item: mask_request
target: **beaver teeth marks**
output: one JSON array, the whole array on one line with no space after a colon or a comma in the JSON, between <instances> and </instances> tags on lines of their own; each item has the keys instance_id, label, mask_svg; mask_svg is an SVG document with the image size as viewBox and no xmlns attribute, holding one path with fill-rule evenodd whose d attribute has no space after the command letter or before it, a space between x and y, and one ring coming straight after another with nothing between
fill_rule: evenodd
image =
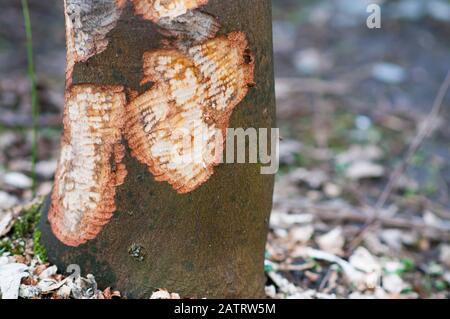
<instances>
[{"instance_id":1,"label":"beaver teeth marks","mask_svg":"<svg viewBox=\"0 0 450 319\"><path fill-rule=\"evenodd\" d=\"M246 59L249 55L247 48L247 41L243 32L234 32L225 37L220 37L191 48L188 53L204 78L201 89L205 94L205 99L204 103L207 107L227 116L234 108L247 95L249 86L254 82L254 58Z\"/></svg>"},{"instance_id":2,"label":"beaver teeth marks","mask_svg":"<svg viewBox=\"0 0 450 319\"><path fill-rule=\"evenodd\" d=\"M221 161L223 150L223 140L232 110L247 94L249 85L253 82L254 63L245 58L247 43L244 33L236 32L224 37L220 37L190 48L187 53L174 49L164 49L144 53L144 76L143 83L150 82L155 83L151 89L138 97L127 106L127 116L125 133L133 155L141 162L147 165L150 171L158 181L167 181L180 193L191 192L207 181L213 173L213 168Z\"/></svg>"},{"instance_id":3,"label":"beaver teeth marks","mask_svg":"<svg viewBox=\"0 0 450 319\"><path fill-rule=\"evenodd\" d=\"M103 227L110 219L115 209L115 188L123 183L127 173L124 164L121 163L125 152L122 142L122 131L124 124L126 99L122 87L86 85L76 85L66 92L66 102L64 114L64 133L62 141L62 148L55 180L51 206L49 212L49 220L54 234L62 242L70 246L77 246L96 237Z\"/></svg>"},{"instance_id":4,"label":"beaver teeth marks","mask_svg":"<svg viewBox=\"0 0 450 319\"><path fill-rule=\"evenodd\" d=\"M108 42L106 35L116 26L125 5L126 0L91 0L87 1L81 0L66 0L66 5L65 9L67 17L67 36L72 47L67 49L73 50L72 54L74 59L74 63L87 61L91 57L102 52L107 48Z\"/></svg>"},{"instance_id":5,"label":"beaver teeth marks","mask_svg":"<svg viewBox=\"0 0 450 319\"><path fill-rule=\"evenodd\" d=\"M193 10L208 3L208 0L131 0L134 4L136 14L141 15L146 19L158 23L160 19L166 18L173 19L182 15L186 14L189 10Z\"/></svg>"},{"instance_id":6,"label":"beaver teeth marks","mask_svg":"<svg viewBox=\"0 0 450 319\"><path fill-rule=\"evenodd\" d=\"M126 136L133 155L141 162L147 164L150 171L158 181L168 181L181 193L188 192L193 189L195 183L199 183L206 180L212 173L211 165L215 162L215 158L207 158L208 148L193 153L194 143L199 143L202 129L213 135L218 130L213 126L208 126L202 121L200 108L197 103L197 96L200 85L200 78L193 63L189 58L174 50L160 50L146 56L146 62L149 66L146 81L152 81L156 83L151 89L134 100L127 108ZM189 156L198 155L195 161ZM212 154L214 149L208 149Z\"/></svg>"}]
</instances>

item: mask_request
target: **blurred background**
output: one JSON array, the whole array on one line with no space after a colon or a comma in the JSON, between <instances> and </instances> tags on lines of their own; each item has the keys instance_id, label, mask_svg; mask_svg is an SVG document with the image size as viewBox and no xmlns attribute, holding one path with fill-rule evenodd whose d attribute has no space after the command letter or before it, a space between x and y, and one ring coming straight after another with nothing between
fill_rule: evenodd
<instances>
[{"instance_id":1,"label":"blurred background","mask_svg":"<svg viewBox=\"0 0 450 319\"><path fill-rule=\"evenodd\" d=\"M268 297L275 298L450 298L450 101L449 94L433 108L433 104L450 68L450 0L273 0L273 23L278 121L282 137L280 148L281 168L277 178L266 263ZM17 0L1 0L0 13L0 254L20 255L33 259L33 230L17 236L1 222L2 214L33 199L33 124L30 81L27 75L27 49L21 2ZM58 154L64 86L65 46L62 1L29 0L36 70L39 113L39 134L36 162L37 195L45 195L50 192ZM370 29L366 26L367 6L374 3L381 5L381 29Z\"/></svg>"}]
</instances>

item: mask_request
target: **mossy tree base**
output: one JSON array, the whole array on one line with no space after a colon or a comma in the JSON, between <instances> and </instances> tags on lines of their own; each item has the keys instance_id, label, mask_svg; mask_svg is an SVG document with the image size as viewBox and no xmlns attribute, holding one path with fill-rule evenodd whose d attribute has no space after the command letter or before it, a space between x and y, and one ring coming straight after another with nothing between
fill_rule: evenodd
<instances>
[{"instance_id":1,"label":"mossy tree base","mask_svg":"<svg viewBox=\"0 0 450 319\"><path fill-rule=\"evenodd\" d=\"M272 202L273 184L273 175L260 175L260 164L224 164L217 167L211 179L196 191L186 195L177 194L168 184L155 182L147 167L138 163L128 152L124 162L129 172L124 184L117 189L116 204L118 209L113 218L96 239L76 248L65 247L52 234L47 219L48 201L44 208L41 222L42 242L46 247L49 260L63 270L70 264L78 264L83 274L93 273L101 287L112 286L131 298L147 298L159 287L178 293L183 297L236 298L263 297L265 280L264 269L264 251ZM212 0L202 10L217 16L222 24L220 35L235 31L243 31L247 36L250 48L256 55L255 86L233 113L230 127L274 128L275 110L272 59L271 5L269 0L248 1L236 0L225 1ZM107 50L86 62L75 65L72 78L73 84L88 83L107 85L121 85L142 92L139 85L142 75L142 56L145 51L160 47L160 37L151 23L133 15L132 9L128 6L117 26L110 34L110 42Z\"/></svg>"}]
</instances>

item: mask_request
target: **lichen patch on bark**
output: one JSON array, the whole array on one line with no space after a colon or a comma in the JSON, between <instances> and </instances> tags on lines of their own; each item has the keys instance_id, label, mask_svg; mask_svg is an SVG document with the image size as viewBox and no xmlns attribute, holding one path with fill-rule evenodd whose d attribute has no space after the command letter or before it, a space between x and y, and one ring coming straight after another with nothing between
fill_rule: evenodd
<instances>
[{"instance_id":1,"label":"lichen patch on bark","mask_svg":"<svg viewBox=\"0 0 450 319\"><path fill-rule=\"evenodd\" d=\"M175 49L162 49L144 53L144 78L142 83L155 82L152 88L132 101L127 107L127 116L125 134L133 155L141 162L146 164L156 180L169 182L180 193L191 192L208 180L222 157L224 136L232 111L246 95L254 76L254 64L252 59L247 59L247 41L245 35L239 31L225 35L192 47L185 52Z\"/></svg>"},{"instance_id":2,"label":"lichen patch on bark","mask_svg":"<svg viewBox=\"0 0 450 319\"><path fill-rule=\"evenodd\" d=\"M96 237L103 227L109 220L115 210L115 188L123 183L127 173L122 161L125 150L122 144L122 132L124 125L126 97L122 87L116 86L99 86L86 84L74 86L66 92L64 118L64 134L62 140L61 153L55 178L54 189L52 195L52 201L48 217L55 236L63 243L70 246L77 246Z\"/></svg>"},{"instance_id":3,"label":"lichen patch on bark","mask_svg":"<svg viewBox=\"0 0 450 319\"><path fill-rule=\"evenodd\" d=\"M79 62L84 62L93 56L102 52L107 48L108 42L107 35L111 30L115 28L125 6L126 0L91 0L87 1L81 0L65 0L66 33L67 57L66 79L70 85L72 72L75 64Z\"/></svg>"},{"instance_id":4,"label":"lichen patch on bark","mask_svg":"<svg viewBox=\"0 0 450 319\"><path fill-rule=\"evenodd\" d=\"M166 18L173 19L179 16L186 14L189 10L193 10L208 3L208 0L132 0L134 5L136 14L141 15L146 19L158 23L159 19Z\"/></svg>"}]
</instances>

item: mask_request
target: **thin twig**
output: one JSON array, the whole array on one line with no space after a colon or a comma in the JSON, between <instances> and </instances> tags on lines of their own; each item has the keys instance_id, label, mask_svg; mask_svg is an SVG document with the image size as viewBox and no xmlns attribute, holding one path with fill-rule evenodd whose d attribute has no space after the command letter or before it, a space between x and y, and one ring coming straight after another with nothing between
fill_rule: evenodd
<instances>
[{"instance_id":1,"label":"thin twig","mask_svg":"<svg viewBox=\"0 0 450 319\"><path fill-rule=\"evenodd\" d=\"M377 210L381 209L386 204L387 200L402 174L410 163L413 157L422 144L424 140L432 134L434 130L434 126L442 107L446 95L450 87L450 70L449 70L445 79L441 86L433 105L432 109L425 122L412 142L409 148L406 156L399 166L394 170L390 177L389 181L379 198L375 206Z\"/></svg>"},{"instance_id":2,"label":"thin twig","mask_svg":"<svg viewBox=\"0 0 450 319\"><path fill-rule=\"evenodd\" d=\"M329 280L330 280L331 276L335 270L334 271L333 267L330 267L327 271L326 275L323 278L319 286L318 291L322 291L321 292L325 289L328 284Z\"/></svg>"},{"instance_id":3,"label":"thin twig","mask_svg":"<svg viewBox=\"0 0 450 319\"><path fill-rule=\"evenodd\" d=\"M283 209L305 211L312 213L316 217L324 221L354 222L359 223L366 223L371 220L371 215L365 214L357 209L350 206L339 206L328 204L321 204L305 203L298 201L288 201L284 204ZM418 219L410 219L385 216L379 216L378 220L383 226L401 229L413 229L425 235L431 234L435 234L444 240L450 240L450 223L447 223L440 226L430 225ZM367 208L374 215L373 209Z\"/></svg>"},{"instance_id":4,"label":"thin twig","mask_svg":"<svg viewBox=\"0 0 450 319\"><path fill-rule=\"evenodd\" d=\"M374 208L374 213L370 219L363 227L360 232L350 244L349 247L349 251L353 251L362 241L365 235L372 227L376 223L380 216L380 212L386 203L397 184L400 178L410 163L413 157L424 141L427 138L432 135L434 130L436 121L441 111L444 100L450 87L450 69L447 73L446 77L442 84L434 101L432 108L423 125L409 146L406 156L391 174L389 180L378 199Z\"/></svg>"},{"instance_id":5,"label":"thin twig","mask_svg":"<svg viewBox=\"0 0 450 319\"><path fill-rule=\"evenodd\" d=\"M311 263L299 264L301 265L289 264L274 264L276 265L275 269L277 270L275 271L296 271L300 272L311 269L315 267L315 264L310 262Z\"/></svg>"}]
</instances>

